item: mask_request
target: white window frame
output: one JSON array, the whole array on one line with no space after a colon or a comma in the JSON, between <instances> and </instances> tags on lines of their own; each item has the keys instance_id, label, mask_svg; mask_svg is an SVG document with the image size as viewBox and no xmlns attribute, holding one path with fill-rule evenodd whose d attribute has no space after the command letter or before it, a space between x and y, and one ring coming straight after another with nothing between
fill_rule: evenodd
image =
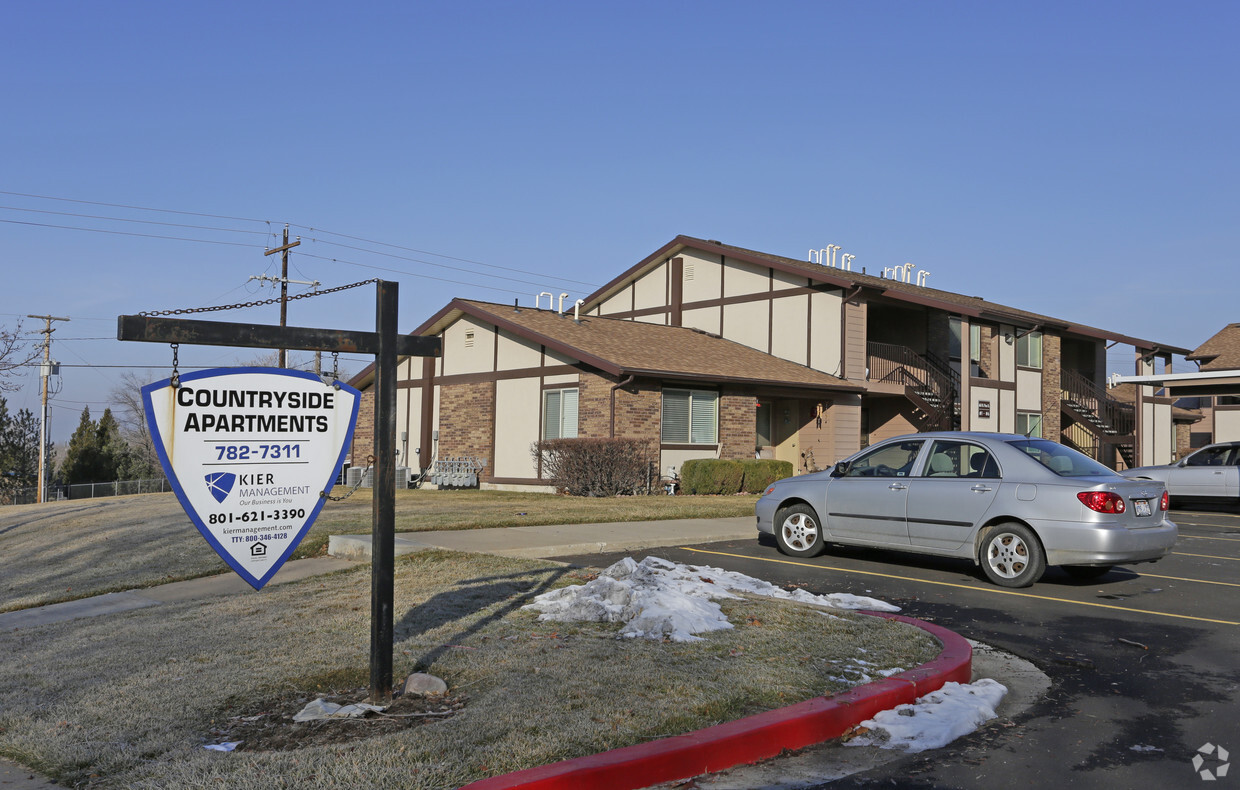
<instances>
[{"instance_id":1,"label":"white window frame","mask_svg":"<svg viewBox=\"0 0 1240 790\"><path fill-rule=\"evenodd\" d=\"M579 402L579 388L570 388L544 389L542 396L542 439L549 440L571 438L578 438Z\"/></svg>"},{"instance_id":2,"label":"white window frame","mask_svg":"<svg viewBox=\"0 0 1240 790\"><path fill-rule=\"evenodd\" d=\"M1030 438L1047 438L1043 436L1043 414L1040 412L1024 411L1017 411L1015 415L1015 428L1014 433L1025 435L1030 429L1030 420L1036 420L1036 428L1033 432L1028 434Z\"/></svg>"},{"instance_id":3,"label":"white window frame","mask_svg":"<svg viewBox=\"0 0 1240 790\"><path fill-rule=\"evenodd\" d=\"M1032 331L1019 336L1016 340L1016 363L1018 367L1042 369L1043 365L1043 334L1038 331ZM1036 342L1036 360L1031 358L1035 340Z\"/></svg>"},{"instance_id":4,"label":"white window frame","mask_svg":"<svg viewBox=\"0 0 1240 790\"><path fill-rule=\"evenodd\" d=\"M718 445L718 421L720 392L711 390L671 389L662 390L661 423L660 437L663 444ZM683 401L683 417L669 412L669 407L676 408ZM683 422L685 433L669 435L669 431L679 429L677 422Z\"/></svg>"}]
</instances>

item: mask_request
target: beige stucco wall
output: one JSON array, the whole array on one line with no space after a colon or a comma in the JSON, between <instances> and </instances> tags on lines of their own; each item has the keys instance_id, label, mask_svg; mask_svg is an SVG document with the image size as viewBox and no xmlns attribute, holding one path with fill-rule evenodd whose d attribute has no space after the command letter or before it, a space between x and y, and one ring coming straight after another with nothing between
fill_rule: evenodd
<instances>
[{"instance_id":1,"label":"beige stucco wall","mask_svg":"<svg viewBox=\"0 0 1240 790\"><path fill-rule=\"evenodd\" d=\"M1235 441L1240 440L1240 410L1220 409L1215 408L1214 413L1214 442Z\"/></svg>"},{"instance_id":2,"label":"beige stucco wall","mask_svg":"<svg viewBox=\"0 0 1240 790\"><path fill-rule=\"evenodd\" d=\"M714 256L709 257L686 249L680 256L683 260L682 288L683 300L687 302L699 301L719 298L721 291L721 268L718 258Z\"/></svg>"},{"instance_id":3,"label":"beige stucco wall","mask_svg":"<svg viewBox=\"0 0 1240 790\"><path fill-rule=\"evenodd\" d=\"M842 323L842 294L838 292L827 293L817 292L811 295L810 308L811 339L809 367L833 375L841 375L841 348L840 335Z\"/></svg>"},{"instance_id":4,"label":"beige stucco wall","mask_svg":"<svg viewBox=\"0 0 1240 790\"><path fill-rule=\"evenodd\" d=\"M772 314L772 332L771 353L775 356L804 366L808 363L808 342L807 325L810 320L810 304L809 295L798 295L774 299L770 302ZM830 343L825 337L823 342Z\"/></svg>"},{"instance_id":5,"label":"beige stucco wall","mask_svg":"<svg viewBox=\"0 0 1240 790\"><path fill-rule=\"evenodd\" d=\"M682 315L682 326L699 329L708 332L718 334L720 330L720 307L711 307L684 311Z\"/></svg>"},{"instance_id":6,"label":"beige stucco wall","mask_svg":"<svg viewBox=\"0 0 1240 790\"><path fill-rule=\"evenodd\" d=\"M999 432L1014 432L1015 428L1015 411L1016 393L1009 390L1001 390L999 393Z\"/></svg>"},{"instance_id":7,"label":"beige stucco wall","mask_svg":"<svg viewBox=\"0 0 1240 790\"><path fill-rule=\"evenodd\" d=\"M725 258L725 266L723 288L723 296L728 297L768 292L770 283L770 268Z\"/></svg>"},{"instance_id":8,"label":"beige stucco wall","mask_svg":"<svg viewBox=\"0 0 1240 790\"><path fill-rule=\"evenodd\" d=\"M451 324L442 334L444 351L442 359L443 363L442 369L444 375L455 375L488 372L493 371L495 347L495 334L491 325L465 317ZM474 332L472 346L467 346L467 336L470 331Z\"/></svg>"},{"instance_id":9,"label":"beige stucco wall","mask_svg":"<svg viewBox=\"0 0 1240 790\"><path fill-rule=\"evenodd\" d=\"M537 441L539 432L542 389L540 379L536 377L496 381L495 445L494 476L502 478L536 478L536 468L530 453L530 446Z\"/></svg>"},{"instance_id":10,"label":"beige stucco wall","mask_svg":"<svg viewBox=\"0 0 1240 790\"><path fill-rule=\"evenodd\" d=\"M669 319L668 314L665 312L656 314L634 317L636 321L654 324L666 325Z\"/></svg>"},{"instance_id":11,"label":"beige stucco wall","mask_svg":"<svg viewBox=\"0 0 1240 790\"><path fill-rule=\"evenodd\" d=\"M970 430L986 432L999 430L999 411L1000 407L999 396L999 391L995 389L976 385L971 387L969 405ZM990 401L990 417L978 417L979 401Z\"/></svg>"},{"instance_id":12,"label":"beige stucco wall","mask_svg":"<svg viewBox=\"0 0 1240 790\"><path fill-rule=\"evenodd\" d=\"M716 446L710 445L702 449L674 450L660 450L660 474L667 474L670 468L674 467L678 475L685 461L695 459L714 459L718 457L718 450Z\"/></svg>"},{"instance_id":13,"label":"beige stucco wall","mask_svg":"<svg viewBox=\"0 0 1240 790\"><path fill-rule=\"evenodd\" d=\"M731 304L723 307L723 336L727 339L756 349L765 353L768 348L768 339L770 334L769 301L762 301Z\"/></svg>"},{"instance_id":14,"label":"beige stucco wall","mask_svg":"<svg viewBox=\"0 0 1240 790\"><path fill-rule=\"evenodd\" d=\"M1016 408L1023 411L1042 412L1042 373L1032 370L1016 370L1016 380L1017 385L1016 398Z\"/></svg>"},{"instance_id":15,"label":"beige stucco wall","mask_svg":"<svg viewBox=\"0 0 1240 790\"><path fill-rule=\"evenodd\" d=\"M668 297L667 279L670 267L665 261L640 277L634 284L634 309L642 309L663 306L667 305Z\"/></svg>"},{"instance_id":16,"label":"beige stucco wall","mask_svg":"<svg viewBox=\"0 0 1240 790\"><path fill-rule=\"evenodd\" d=\"M777 291L792 288L807 287L811 281L807 277L795 275L786 272L778 271L774 271L773 289Z\"/></svg>"},{"instance_id":17,"label":"beige stucco wall","mask_svg":"<svg viewBox=\"0 0 1240 790\"><path fill-rule=\"evenodd\" d=\"M1014 332L1014 327L1007 325L1001 325L994 340L998 373L998 380L1011 382L1016 380L1016 364ZM1011 342L1007 338L1012 338Z\"/></svg>"},{"instance_id":18,"label":"beige stucco wall","mask_svg":"<svg viewBox=\"0 0 1240 790\"><path fill-rule=\"evenodd\" d=\"M606 315L629 311L632 307L633 294L632 289L632 284L622 289L599 305L599 315Z\"/></svg>"},{"instance_id":19,"label":"beige stucco wall","mask_svg":"<svg viewBox=\"0 0 1240 790\"><path fill-rule=\"evenodd\" d=\"M536 367L540 364L542 357L541 345L515 336L504 330L500 330L498 340L498 350L497 369L502 370L511 370Z\"/></svg>"}]
</instances>

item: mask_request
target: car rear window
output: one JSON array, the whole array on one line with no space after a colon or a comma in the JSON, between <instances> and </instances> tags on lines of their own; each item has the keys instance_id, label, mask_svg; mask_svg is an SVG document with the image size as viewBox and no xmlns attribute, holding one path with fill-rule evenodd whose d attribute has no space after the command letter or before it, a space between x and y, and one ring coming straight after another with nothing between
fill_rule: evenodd
<instances>
[{"instance_id":1,"label":"car rear window","mask_svg":"<svg viewBox=\"0 0 1240 790\"><path fill-rule=\"evenodd\" d=\"M1116 472L1083 454L1065 446L1045 439L1025 439L1008 442L1010 445L1021 451L1028 457L1058 475L1064 477L1107 476L1119 476Z\"/></svg>"}]
</instances>

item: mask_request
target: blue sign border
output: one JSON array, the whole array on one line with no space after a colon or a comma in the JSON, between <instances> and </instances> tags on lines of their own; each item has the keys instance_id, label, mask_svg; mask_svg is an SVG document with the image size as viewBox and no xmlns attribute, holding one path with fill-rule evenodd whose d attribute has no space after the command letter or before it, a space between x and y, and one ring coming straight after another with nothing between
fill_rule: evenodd
<instances>
[{"instance_id":1,"label":"blue sign border","mask_svg":"<svg viewBox=\"0 0 1240 790\"><path fill-rule=\"evenodd\" d=\"M295 550L317 518L327 499L320 496L305 523L285 551L261 579L250 573L216 540L191 504L166 452L164 438L155 419L151 393L171 385L171 377L142 387L142 396L148 426L161 464L178 499L200 533L217 553L232 569L256 590L260 590L283 565ZM202 379L245 374L272 374L323 382L320 377L310 372L278 368L256 367L234 367L196 371L184 374L179 377L181 383ZM361 400L360 391L338 380L332 384L355 395L346 435L340 453L321 491L330 491L351 447Z\"/></svg>"}]
</instances>

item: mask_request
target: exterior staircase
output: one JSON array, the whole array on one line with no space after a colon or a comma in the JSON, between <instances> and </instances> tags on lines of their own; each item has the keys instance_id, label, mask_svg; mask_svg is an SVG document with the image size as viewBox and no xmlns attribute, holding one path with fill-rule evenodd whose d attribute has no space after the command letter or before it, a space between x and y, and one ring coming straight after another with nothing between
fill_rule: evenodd
<instances>
[{"instance_id":1,"label":"exterior staircase","mask_svg":"<svg viewBox=\"0 0 1240 790\"><path fill-rule=\"evenodd\" d=\"M947 362L931 354L920 354L907 347L893 344L869 342L867 346L870 380L899 384L904 387L904 395L915 407L922 431L958 429L960 424L960 377Z\"/></svg>"},{"instance_id":2,"label":"exterior staircase","mask_svg":"<svg viewBox=\"0 0 1240 790\"><path fill-rule=\"evenodd\" d=\"M1076 371L1066 370L1061 373L1061 410L1074 424L1082 427L1095 440L1091 443L1083 438L1081 431L1069 431L1069 425L1065 425L1062 437L1065 443L1097 459L1104 444L1113 446L1128 467L1133 466L1135 455L1135 407L1131 404L1116 400L1108 396L1105 389Z\"/></svg>"}]
</instances>

